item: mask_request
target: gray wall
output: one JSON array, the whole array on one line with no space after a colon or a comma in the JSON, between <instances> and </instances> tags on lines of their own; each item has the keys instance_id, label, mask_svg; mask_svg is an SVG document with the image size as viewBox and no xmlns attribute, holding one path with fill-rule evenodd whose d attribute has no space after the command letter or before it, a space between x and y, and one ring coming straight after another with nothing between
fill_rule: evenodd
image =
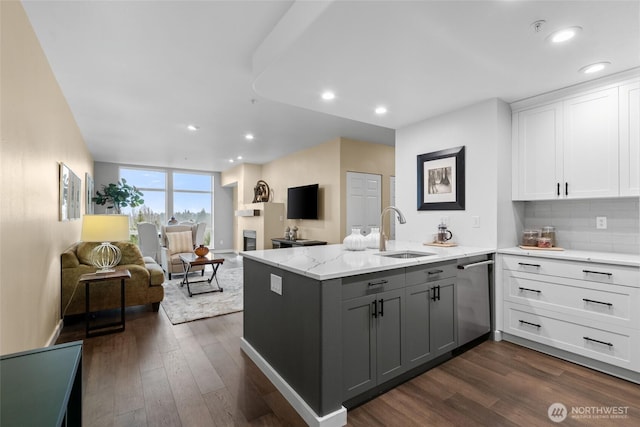
<instances>
[{"instance_id":1,"label":"gray wall","mask_svg":"<svg viewBox=\"0 0 640 427\"><path fill-rule=\"evenodd\" d=\"M222 252L233 251L233 188L225 188L221 186L221 174L218 172L213 172L214 184L213 193L213 234L210 246L217 251ZM116 182L119 178L119 167L123 166L134 168L150 168L145 166L99 162L94 162L94 185L96 190L101 189L103 185ZM94 206L95 213L104 213L105 210L103 206ZM171 171L174 169L166 168L164 170Z\"/></svg>"}]
</instances>

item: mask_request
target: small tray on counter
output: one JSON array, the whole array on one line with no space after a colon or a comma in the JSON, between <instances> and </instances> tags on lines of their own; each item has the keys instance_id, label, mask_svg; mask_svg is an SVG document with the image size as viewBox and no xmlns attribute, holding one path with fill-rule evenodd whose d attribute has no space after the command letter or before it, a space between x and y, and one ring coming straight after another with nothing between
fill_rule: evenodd
<instances>
[{"instance_id":1,"label":"small tray on counter","mask_svg":"<svg viewBox=\"0 0 640 427\"><path fill-rule=\"evenodd\" d=\"M424 243L422 244L428 246L445 247L455 247L458 245L455 243L444 243L432 242L430 243Z\"/></svg>"},{"instance_id":2,"label":"small tray on counter","mask_svg":"<svg viewBox=\"0 0 640 427\"><path fill-rule=\"evenodd\" d=\"M519 245L520 248L526 250L538 250L557 251L564 251L564 248L558 247L548 247L548 248L533 246L529 246Z\"/></svg>"}]
</instances>

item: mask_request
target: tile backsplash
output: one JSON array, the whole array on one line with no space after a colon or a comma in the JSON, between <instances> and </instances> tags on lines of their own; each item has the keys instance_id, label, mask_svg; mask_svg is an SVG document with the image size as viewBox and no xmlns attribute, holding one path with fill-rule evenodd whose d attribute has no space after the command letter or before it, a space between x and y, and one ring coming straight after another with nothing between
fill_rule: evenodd
<instances>
[{"instance_id":1,"label":"tile backsplash","mask_svg":"<svg viewBox=\"0 0 640 427\"><path fill-rule=\"evenodd\" d=\"M526 229L539 229L544 226L551 225L556 227L557 246L567 249L640 254L640 211L638 198L620 198L613 199L571 200L537 201L525 202L524 225ZM596 229L596 217L607 217L607 229Z\"/></svg>"}]
</instances>

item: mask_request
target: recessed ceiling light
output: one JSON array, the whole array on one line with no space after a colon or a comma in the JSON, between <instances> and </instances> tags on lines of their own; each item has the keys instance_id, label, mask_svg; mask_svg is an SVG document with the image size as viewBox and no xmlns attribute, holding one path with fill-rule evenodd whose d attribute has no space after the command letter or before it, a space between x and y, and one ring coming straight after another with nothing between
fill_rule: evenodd
<instances>
[{"instance_id":1,"label":"recessed ceiling light","mask_svg":"<svg viewBox=\"0 0 640 427\"><path fill-rule=\"evenodd\" d=\"M187 127L187 129L194 132L200 129L199 128L199 127L195 125L191 124L190 123Z\"/></svg>"},{"instance_id":2,"label":"recessed ceiling light","mask_svg":"<svg viewBox=\"0 0 640 427\"><path fill-rule=\"evenodd\" d=\"M333 100L335 97L335 93L331 91L326 91L322 93L322 99L327 101L329 100Z\"/></svg>"},{"instance_id":3,"label":"recessed ceiling light","mask_svg":"<svg viewBox=\"0 0 640 427\"><path fill-rule=\"evenodd\" d=\"M585 74L590 74L598 72L602 70L612 63L605 61L604 61L592 64L583 67L578 71Z\"/></svg>"},{"instance_id":4,"label":"recessed ceiling light","mask_svg":"<svg viewBox=\"0 0 640 427\"><path fill-rule=\"evenodd\" d=\"M556 43L560 43L565 42L575 37L583 28L577 26L576 27L572 27L559 30L551 34L548 38L551 42Z\"/></svg>"},{"instance_id":5,"label":"recessed ceiling light","mask_svg":"<svg viewBox=\"0 0 640 427\"><path fill-rule=\"evenodd\" d=\"M229 163L234 163L234 159L229 159Z\"/></svg>"},{"instance_id":6,"label":"recessed ceiling light","mask_svg":"<svg viewBox=\"0 0 640 427\"><path fill-rule=\"evenodd\" d=\"M243 157L241 156L237 156L237 160L242 160Z\"/></svg>"},{"instance_id":7,"label":"recessed ceiling light","mask_svg":"<svg viewBox=\"0 0 640 427\"><path fill-rule=\"evenodd\" d=\"M252 140L254 139L254 135L250 133L248 133L245 135L245 139L248 140Z\"/></svg>"},{"instance_id":8,"label":"recessed ceiling light","mask_svg":"<svg viewBox=\"0 0 640 427\"><path fill-rule=\"evenodd\" d=\"M379 115L383 115L387 113L387 108L383 106L379 106L375 108L375 113Z\"/></svg>"}]
</instances>

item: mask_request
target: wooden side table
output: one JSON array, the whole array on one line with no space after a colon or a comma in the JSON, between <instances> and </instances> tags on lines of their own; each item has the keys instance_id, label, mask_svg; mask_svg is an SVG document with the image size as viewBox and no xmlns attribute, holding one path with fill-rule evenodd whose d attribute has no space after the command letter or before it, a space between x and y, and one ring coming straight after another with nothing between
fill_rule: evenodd
<instances>
[{"instance_id":1,"label":"wooden side table","mask_svg":"<svg viewBox=\"0 0 640 427\"><path fill-rule=\"evenodd\" d=\"M183 264L184 276L182 282L179 284L182 286L186 284L189 296L215 292L223 292L223 288L220 287L217 277L217 271L220 265L224 264L224 258L215 258L214 254L210 252L206 255L202 257L198 257L193 253L181 253L179 256ZM202 266L211 265L213 270L212 274L208 279L206 278L196 281L190 281L189 276L192 266ZM217 287L209 290L197 292L191 292L190 284L208 281L209 285L215 277Z\"/></svg>"},{"instance_id":2,"label":"wooden side table","mask_svg":"<svg viewBox=\"0 0 640 427\"><path fill-rule=\"evenodd\" d=\"M121 332L125 330L125 280L131 277L131 272L127 269L106 273L91 273L83 274L79 279L80 284L85 283L85 289L86 335L87 338L115 332ZM112 322L100 325L90 326L90 287L91 283L108 281L120 279L121 295L121 307L120 320L116 322Z\"/></svg>"}]
</instances>

